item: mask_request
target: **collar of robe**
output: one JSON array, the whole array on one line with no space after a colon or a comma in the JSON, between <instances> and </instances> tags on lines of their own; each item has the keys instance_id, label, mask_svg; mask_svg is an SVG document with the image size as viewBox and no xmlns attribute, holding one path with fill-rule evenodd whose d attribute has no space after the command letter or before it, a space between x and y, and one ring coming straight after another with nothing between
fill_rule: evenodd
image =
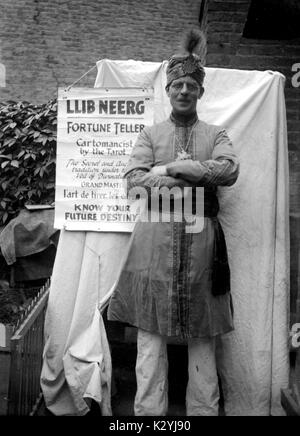
<instances>
[{"instance_id":1,"label":"collar of robe","mask_svg":"<svg viewBox=\"0 0 300 436\"><path fill-rule=\"evenodd\" d=\"M177 126L184 127L189 127L193 125L197 122L198 118L197 112L193 113L194 114L184 115L177 114L173 112L172 112L170 116L170 120Z\"/></svg>"}]
</instances>

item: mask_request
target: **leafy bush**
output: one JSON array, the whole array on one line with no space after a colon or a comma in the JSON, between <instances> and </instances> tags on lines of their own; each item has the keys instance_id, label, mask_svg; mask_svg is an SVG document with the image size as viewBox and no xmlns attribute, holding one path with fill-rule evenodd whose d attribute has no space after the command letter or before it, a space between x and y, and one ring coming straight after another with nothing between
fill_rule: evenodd
<instances>
[{"instance_id":1,"label":"leafy bush","mask_svg":"<svg viewBox=\"0 0 300 436\"><path fill-rule=\"evenodd\" d=\"M0 105L0 225L6 224L13 218L18 215L19 211L26 204L50 204L54 201L55 187L55 169L57 106L56 99L42 105L34 105L27 102L10 102Z\"/></svg>"},{"instance_id":2,"label":"leafy bush","mask_svg":"<svg viewBox=\"0 0 300 436\"><path fill-rule=\"evenodd\" d=\"M24 298L22 298L22 294L18 291L10 289L8 282L4 281L5 280L0 280L0 323L7 324L13 324L18 321L21 314L25 311Z\"/></svg>"}]
</instances>

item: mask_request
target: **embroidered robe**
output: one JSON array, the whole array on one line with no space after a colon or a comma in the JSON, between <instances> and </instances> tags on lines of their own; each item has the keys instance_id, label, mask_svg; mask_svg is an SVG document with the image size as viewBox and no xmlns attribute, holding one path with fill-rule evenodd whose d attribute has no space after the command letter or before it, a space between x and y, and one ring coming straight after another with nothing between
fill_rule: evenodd
<instances>
[{"instance_id":1,"label":"embroidered robe","mask_svg":"<svg viewBox=\"0 0 300 436\"><path fill-rule=\"evenodd\" d=\"M216 217L218 209L217 203L217 211L205 214L203 230L199 233L186 233L185 222L137 222L130 240L127 258L108 308L108 319L127 323L142 329L168 336L178 336L182 338L211 337L233 331L231 296L227 289L221 290L216 296L212 291L212 283L216 236L219 224ZM238 160L225 130L220 127L208 124L195 118L185 125L171 116L168 120L144 129L137 139L125 173L129 187L142 186L149 190L153 187L204 187L206 191L214 196L217 192L217 186L231 186L237 179L239 168ZM150 173L152 167L157 165L166 165L168 176L156 176ZM185 146L192 159L176 161L178 155ZM222 280L218 285L222 288Z\"/></svg>"}]
</instances>

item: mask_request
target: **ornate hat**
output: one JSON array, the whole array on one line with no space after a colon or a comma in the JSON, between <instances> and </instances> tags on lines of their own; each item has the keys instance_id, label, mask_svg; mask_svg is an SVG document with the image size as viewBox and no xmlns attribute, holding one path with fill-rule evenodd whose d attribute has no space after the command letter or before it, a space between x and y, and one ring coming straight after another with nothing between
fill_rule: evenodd
<instances>
[{"instance_id":1,"label":"ornate hat","mask_svg":"<svg viewBox=\"0 0 300 436\"><path fill-rule=\"evenodd\" d=\"M200 86L202 86L205 75L204 67L207 48L206 38L204 34L201 30L195 30L191 30L185 35L181 45L180 51L178 54L174 54L169 60L167 71L167 87L169 87L172 81L185 76L190 76L198 82Z\"/></svg>"}]
</instances>

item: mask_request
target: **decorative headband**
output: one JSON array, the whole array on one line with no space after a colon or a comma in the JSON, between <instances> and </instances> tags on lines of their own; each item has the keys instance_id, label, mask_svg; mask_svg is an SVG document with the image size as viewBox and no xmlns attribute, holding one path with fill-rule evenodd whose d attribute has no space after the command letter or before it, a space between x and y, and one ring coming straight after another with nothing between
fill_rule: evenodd
<instances>
[{"instance_id":1,"label":"decorative headband","mask_svg":"<svg viewBox=\"0 0 300 436\"><path fill-rule=\"evenodd\" d=\"M185 76L190 76L193 78L202 86L205 75L204 67L207 48L206 39L203 32L199 30L190 30L185 36L181 48L180 53L173 55L169 60L167 71L167 87L169 87L172 81Z\"/></svg>"}]
</instances>

